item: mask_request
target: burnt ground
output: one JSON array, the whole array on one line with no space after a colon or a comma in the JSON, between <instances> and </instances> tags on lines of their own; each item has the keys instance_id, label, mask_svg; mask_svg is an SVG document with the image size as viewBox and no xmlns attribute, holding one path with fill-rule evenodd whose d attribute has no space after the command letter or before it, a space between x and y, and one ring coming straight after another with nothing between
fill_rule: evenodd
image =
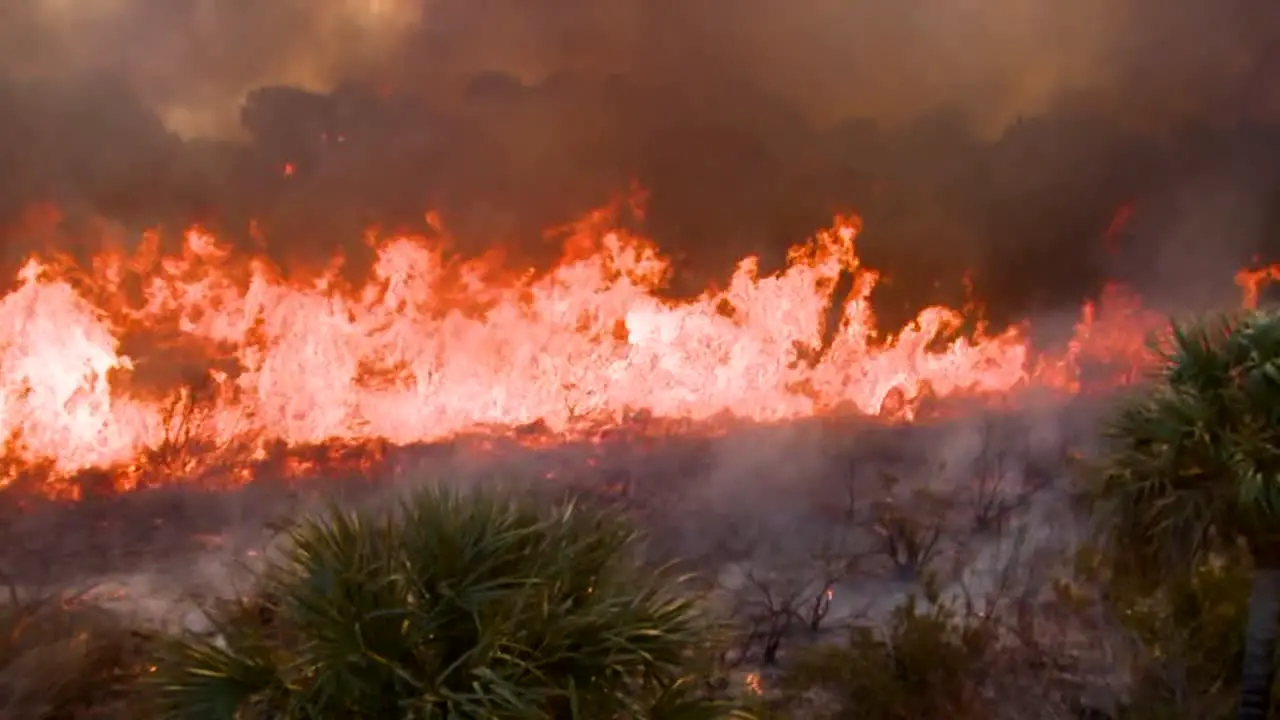
<instances>
[{"instance_id":1,"label":"burnt ground","mask_svg":"<svg viewBox=\"0 0 1280 720\"><path fill-rule=\"evenodd\" d=\"M8 492L0 565L13 584L26 587L104 587L144 580L145 590L111 590L110 595L155 596L227 592L231 572L262 553L294 518L332 503L347 505L382 502L423 483L517 484L550 497L572 492L623 507L647 531L649 551L658 559L680 558L736 586L780 570L813 577L790 582L838 585L854 573L895 596L921 575L887 539L904 522L934 539L927 563L942 579L959 583L998 559L1007 566L1013 543L1019 553L1070 542L1076 536L1067 456L1088 452L1099 402L1079 401L1009 412L961 411L939 420L895 427L861 419L829 419L770 426L740 426L713 436L619 432L587 441L537 449L510 439L474 438L438 445L392 449L367 462L333 466L316 476L288 479L262 466L252 482L229 490L174 484L126 493L92 493L77 502L54 502Z\"/></svg>"}]
</instances>

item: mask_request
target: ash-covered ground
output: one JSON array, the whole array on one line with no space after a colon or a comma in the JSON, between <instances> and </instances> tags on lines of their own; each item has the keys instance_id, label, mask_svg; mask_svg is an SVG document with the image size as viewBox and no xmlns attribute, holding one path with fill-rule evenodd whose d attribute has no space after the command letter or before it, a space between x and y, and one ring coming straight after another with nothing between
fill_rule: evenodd
<instances>
[{"instance_id":1,"label":"ash-covered ground","mask_svg":"<svg viewBox=\"0 0 1280 720\"><path fill-rule=\"evenodd\" d=\"M487 438L387 451L373 471L335 471L286 481L261 468L257 480L232 490L202 490L180 484L122 494L97 494L69 504L9 497L0 564L18 587L84 591L97 601L151 624L202 626L201 605L250 591L255 573L294 520L334 502L347 506L386 502L427 483L451 483L465 488L507 484L556 499L569 494L622 507L647 534L647 551L654 561L681 560L708 581L737 615L769 614L771 605L792 603L823 615L825 628L840 628L840 621L876 621L931 577L951 596L993 603L1040 595L1066 566L1080 531L1072 457L1088 456L1097 442L1096 423L1104 398L1026 405L1016 410L957 409L944 419L892 426L868 419L830 419L771 426L742 426L714 434L648 434L641 426L581 442L541 448Z\"/></svg>"}]
</instances>

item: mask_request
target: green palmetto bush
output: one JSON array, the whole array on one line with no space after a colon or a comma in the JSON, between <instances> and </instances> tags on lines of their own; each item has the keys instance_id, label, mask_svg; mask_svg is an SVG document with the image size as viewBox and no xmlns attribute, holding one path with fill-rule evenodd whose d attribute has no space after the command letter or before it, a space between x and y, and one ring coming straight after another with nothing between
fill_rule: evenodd
<instances>
[{"instance_id":1,"label":"green palmetto bush","mask_svg":"<svg viewBox=\"0 0 1280 720\"><path fill-rule=\"evenodd\" d=\"M1252 590L1243 644L1238 717L1262 719L1270 710L1276 640L1280 624L1280 315L1273 311L1255 311L1172 327L1153 386L1119 411L1110 433L1116 444L1102 466L1100 493L1103 527L1109 534L1113 576L1132 586L1178 596L1205 563L1245 551L1253 565Z\"/></svg>"},{"instance_id":2,"label":"green palmetto bush","mask_svg":"<svg viewBox=\"0 0 1280 720\"><path fill-rule=\"evenodd\" d=\"M160 717L199 720L325 718L384 720L398 718L598 720L642 718L692 720L735 716L729 705L706 696L703 670L718 635L678 576L638 563L633 531L617 515L567 503L548 511L531 502L486 494L466 495L432 488L389 511L332 511L295 528L283 561L266 573L261 596L215 614L218 637L175 641L156 664L155 696Z\"/></svg>"}]
</instances>

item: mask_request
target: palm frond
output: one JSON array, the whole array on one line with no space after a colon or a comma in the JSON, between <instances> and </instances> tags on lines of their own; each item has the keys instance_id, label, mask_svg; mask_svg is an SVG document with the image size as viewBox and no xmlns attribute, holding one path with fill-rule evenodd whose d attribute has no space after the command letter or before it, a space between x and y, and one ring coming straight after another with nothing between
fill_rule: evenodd
<instances>
[{"instance_id":1,"label":"palm frond","mask_svg":"<svg viewBox=\"0 0 1280 720\"><path fill-rule=\"evenodd\" d=\"M634 530L616 513L581 507L570 501L548 511L529 500L483 493L464 494L434 487L389 510L352 512L335 507L297 527L284 560L272 569L266 583L280 629L267 644L241 633L224 650L197 643L185 648L166 688L169 699L208 709L204 715L169 715L214 720L226 708L267 707L281 720L323 717L365 719L450 717L542 720L559 717L618 718L643 716L656 706L686 713L719 706L690 691L696 657L709 652L718 635L672 568L647 568L637 560Z\"/></svg>"},{"instance_id":2,"label":"palm frond","mask_svg":"<svg viewBox=\"0 0 1280 720\"><path fill-rule=\"evenodd\" d=\"M278 670L267 648L246 643L232 648L224 647L222 643L197 639L171 640L156 662L156 674L148 680L155 685L158 712L164 717L173 720L237 720L242 710L255 702L271 704L268 697L282 692Z\"/></svg>"},{"instance_id":3,"label":"palm frond","mask_svg":"<svg viewBox=\"0 0 1280 720\"><path fill-rule=\"evenodd\" d=\"M1103 463L1098 493L1102 514L1125 572L1159 575L1185 575L1212 544L1274 533L1280 520L1280 316L1265 311L1239 315L1217 315L1189 323L1173 323L1169 334L1158 346L1160 362L1150 389L1120 406L1106 431L1113 448Z\"/></svg>"}]
</instances>

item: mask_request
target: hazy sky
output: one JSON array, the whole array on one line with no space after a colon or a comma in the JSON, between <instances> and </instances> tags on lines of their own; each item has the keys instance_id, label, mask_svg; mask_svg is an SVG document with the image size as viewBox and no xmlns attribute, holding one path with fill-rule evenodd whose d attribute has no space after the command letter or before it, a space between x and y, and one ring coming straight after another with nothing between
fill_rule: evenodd
<instances>
[{"instance_id":1,"label":"hazy sky","mask_svg":"<svg viewBox=\"0 0 1280 720\"><path fill-rule=\"evenodd\" d=\"M894 121L943 102L962 106L988 127L997 127L1019 115L1034 114L1065 93L1088 93L1100 103L1123 105L1134 114L1157 116L1270 104L1260 94L1271 84L1257 80L1264 50L1278 29L1276 4L1257 0L1071 0L914 0L894 4L876 0L354 0L13 0L0 9L0 62L8 73L46 77L104 70L123 74L161 111L170 125L187 133L216 133L235 128L238 103L247 89L266 84L295 84L320 91L345 78L371 79L445 93L477 71L501 70L532 80L563 69L618 73L691 88L726 79L748 81L774 92L821 121L854 114Z\"/></svg>"}]
</instances>

